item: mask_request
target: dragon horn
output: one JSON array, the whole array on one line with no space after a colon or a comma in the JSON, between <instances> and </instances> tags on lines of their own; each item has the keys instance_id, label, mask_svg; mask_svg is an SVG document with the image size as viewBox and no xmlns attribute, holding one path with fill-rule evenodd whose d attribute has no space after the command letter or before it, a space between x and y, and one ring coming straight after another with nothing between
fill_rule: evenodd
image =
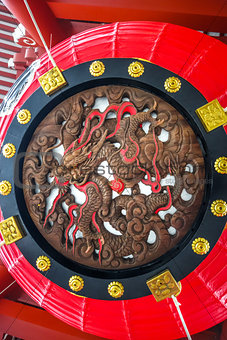
<instances>
[{"instance_id":1,"label":"dragon horn","mask_svg":"<svg viewBox=\"0 0 227 340\"><path fill-rule=\"evenodd\" d=\"M86 128L85 126L82 132L83 137L82 138L80 142L80 144L84 144L87 140L89 136L90 130L90 124L91 126L90 121L90 119L87 120Z\"/></svg>"},{"instance_id":2,"label":"dragon horn","mask_svg":"<svg viewBox=\"0 0 227 340\"><path fill-rule=\"evenodd\" d=\"M105 141L108 131L107 128L106 130L102 136L100 140L92 149L92 154L95 154L96 155L101 148L102 146Z\"/></svg>"}]
</instances>

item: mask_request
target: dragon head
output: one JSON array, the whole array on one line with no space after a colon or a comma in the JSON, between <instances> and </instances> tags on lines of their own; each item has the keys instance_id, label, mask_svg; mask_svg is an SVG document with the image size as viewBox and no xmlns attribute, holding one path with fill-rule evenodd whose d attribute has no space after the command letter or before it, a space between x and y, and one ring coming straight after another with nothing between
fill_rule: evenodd
<instances>
[{"instance_id":1,"label":"dragon head","mask_svg":"<svg viewBox=\"0 0 227 340\"><path fill-rule=\"evenodd\" d=\"M82 143L78 143L78 140L75 141L73 148L67 151L63 157L63 161L61 165L66 172L70 175L70 183L75 185L81 186L86 183L91 173L94 172L98 164L97 156L105 141L107 134L107 129L98 142L90 142L83 146Z\"/></svg>"}]
</instances>

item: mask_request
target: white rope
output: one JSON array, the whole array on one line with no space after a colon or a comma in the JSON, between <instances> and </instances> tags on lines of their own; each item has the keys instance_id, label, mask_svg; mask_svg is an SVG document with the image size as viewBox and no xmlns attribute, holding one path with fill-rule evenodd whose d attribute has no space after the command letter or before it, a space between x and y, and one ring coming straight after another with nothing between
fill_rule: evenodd
<instances>
[{"instance_id":1,"label":"white rope","mask_svg":"<svg viewBox=\"0 0 227 340\"><path fill-rule=\"evenodd\" d=\"M46 43L40 30L33 14L28 4L27 0L24 0L25 5L33 22L36 29L42 42L45 49L48 55L48 56L52 63L55 68L57 66L48 48Z\"/></svg>"},{"instance_id":2,"label":"white rope","mask_svg":"<svg viewBox=\"0 0 227 340\"><path fill-rule=\"evenodd\" d=\"M178 301L176 297L173 295L171 296L175 305L181 321L183 326L188 339L188 340L192 340L192 339L189 332L185 322L179 306L181 305Z\"/></svg>"},{"instance_id":3,"label":"white rope","mask_svg":"<svg viewBox=\"0 0 227 340\"><path fill-rule=\"evenodd\" d=\"M16 280L15 280L3 290L0 292L0 296L2 294L16 282Z\"/></svg>"}]
</instances>

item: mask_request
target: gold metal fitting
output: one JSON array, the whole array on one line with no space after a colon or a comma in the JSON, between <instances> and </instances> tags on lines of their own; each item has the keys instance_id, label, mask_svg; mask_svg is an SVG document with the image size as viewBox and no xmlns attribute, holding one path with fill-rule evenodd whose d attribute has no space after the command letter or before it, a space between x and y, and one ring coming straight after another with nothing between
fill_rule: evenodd
<instances>
[{"instance_id":1,"label":"gold metal fitting","mask_svg":"<svg viewBox=\"0 0 227 340\"><path fill-rule=\"evenodd\" d=\"M25 109L21 110L20 110L17 115L17 119L20 124L26 124L30 121L31 117L31 114L29 110Z\"/></svg>"},{"instance_id":2,"label":"gold metal fitting","mask_svg":"<svg viewBox=\"0 0 227 340\"><path fill-rule=\"evenodd\" d=\"M164 87L167 92L175 93L176 92L180 90L181 86L181 82L179 78L173 76L168 78L167 78L164 84Z\"/></svg>"},{"instance_id":3,"label":"gold metal fitting","mask_svg":"<svg viewBox=\"0 0 227 340\"><path fill-rule=\"evenodd\" d=\"M227 157L219 157L215 162L214 167L217 172L223 174L227 174Z\"/></svg>"},{"instance_id":4,"label":"gold metal fitting","mask_svg":"<svg viewBox=\"0 0 227 340\"><path fill-rule=\"evenodd\" d=\"M4 241L5 244L8 245L17 241L22 238L23 238L24 234L24 233L21 226L20 225L17 220L16 217L13 216L0 222L0 231L3 237Z\"/></svg>"},{"instance_id":5,"label":"gold metal fitting","mask_svg":"<svg viewBox=\"0 0 227 340\"><path fill-rule=\"evenodd\" d=\"M95 61L90 65L89 70L91 74L92 75L96 77L100 76L104 73L105 69L105 67L103 63L104 62L99 61Z\"/></svg>"},{"instance_id":6,"label":"gold metal fitting","mask_svg":"<svg viewBox=\"0 0 227 340\"><path fill-rule=\"evenodd\" d=\"M72 276L69 280L69 287L74 291L79 291L83 289L84 285L84 280L79 276Z\"/></svg>"},{"instance_id":7,"label":"gold metal fitting","mask_svg":"<svg viewBox=\"0 0 227 340\"><path fill-rule=\"evenodd\" d=\"M196 238L192 243L192 248L195 253L199 255L204 255L209 252L210 247L209 242L204 238Z\"/></svg>"},{"instance_id":8,"label":"gold metal fitting","mask_svg":"<svg viewBox=\"0 0 227 340\"><path fill-rule=\"evenodd\" d=\"M108 292L111 296L115 298L119 298L123 295L124 291L124 287L123 286L120 282L114 282L116 281L112 282L108 285Z\"/></svg>"},{"instance_id":9,"label":"gold metal fitting","mask_svg":"<svg viewBox=\"0 0 227 340\"><path fill-rule=\"evenodd\" d=\"M146 59L141 58L137 57L133 57L133 59L135 59L143 61L150 63L152 63L152 62Z\"/></svg>"},{"instance_id":10,"label":"gold metal fitting","mask_svg":"<svg viewBox=\"0 0 227 340\"><path fill-rule=\"evenodd\" d=\"M54 67L38 78L40 84L45 94L50 95L58 90L67 84L67 83L63 75L60 70L56 65L55 67Z\"/></svg>"},{"instance_id":11,"label":"gold metal fitting","mask_svg":"<svg viewBox=\"0 0 227 340\"><path fill-rule=\"evenodd\" d=\"M51 266L51 262L49 258L46 256L39 256L36 261L36 265L39 270L44 272L49 270Z\"/></svg>"},{"instance_id":12,"label":"gold metal fitting","mask_svg":"<svg viewBox=\"0 0 227 340\"><path fill-rule=\"evenodd\" d=\"M175 296L176 296L180 294L181 290L181 282L177 283L176 281L169 270L166 270L166 271L146 281L147 285L154 297L157 302L161 301L167 298L171 298L173 294Z\"/></svg>"},{"instance_id":13,"label":"gold metal fitting","mask_svg":"<svg viewBox=\"0 0 227 340\"><path fill-rule=\"evenodd\" d=\"M5 196L10 194L12 187L11 183L9 181L3 180L5 181L1 181L0 184L0 194Z\"/></svg>"},{"instance_id":14,"label":"gold metal fitting","mask_svg":"<svg viewBox=\"0 0 227 340\"><path fill-rule=\"evenodd\" d=\"M4 145L2 151L3 156L6 158L10 158L14 156L16 151L16 150L15 146L11 143L8 143Z\"/></svg>"},{"instance_id":15,"label":"gold metal fitting","mask_svg":"<svg viewBox=\"0 0 227 340\"><path fill-rule=\"evenodd\" d=\"M136 77L140 77L144 72L144 68L143 64L137 61L136 62L132 62L129 66L128 68L128 72L130 76L135 78Z\"/></svg>"},{"instance_id":16,"label":"gold metal fitting","mask_svg":"<svg viewBox=\"0 0 227 340\"><path fill-rule=\"evenodd\" d=\"M199 108L195 111L204 127L207 132L209 132L223 125L227 122L227 115L217 99L214 100Z\"/></svg>"},{"instance_id":17,"label":"gold metal fitting","mask_svg":"<svg viewBox=\"0 0 227 340\"><path fill-rule=\"evenodd\" d=\"M227 203L225 201L221 200L218 200L214 201L211 205L211 211L215 216L222 217L226 215L227 213Z\"/></svg>"}]
</instances>

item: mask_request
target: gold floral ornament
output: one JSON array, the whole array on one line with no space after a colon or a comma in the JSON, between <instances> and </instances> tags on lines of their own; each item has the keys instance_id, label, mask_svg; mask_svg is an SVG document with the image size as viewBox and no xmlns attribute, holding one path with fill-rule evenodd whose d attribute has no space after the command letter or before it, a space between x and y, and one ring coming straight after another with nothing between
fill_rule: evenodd
<instances>
[{"instance_id":1,"label":"gold floral ornament","mask_svg":"<svg viewBox=\"0 0 227 340\"><path fill-rule=\"evenodd\" d=\"M11 143L8 143L4 145L2 151L3 156L6 158L10 158L14 156L16 151L16 150L15 146Z\"/></svg>"},{"instance_id":2,"label":"gold floral ornament","mask_svg":"<svg viewBox=\"0 0 227 340\"><path fill-rule=\"evenodd\" d=\"M64 86L68 84L67 83L63 75L60 70L56 65L55 67L54 67L38 78L40 84L45 94L50 95L55 92L57 91Z\"/></svg>"},{"instance_id":3,"label":"gold floral ornament","mask_svg":"<svg viewBox=\"0 0 227 340\"><path fill-rule=\"evenodd\" d=\"M116 281L112 282L108 285L108 292L111 296L115 298L119 298L123 295L124 291L124 287L123 286L120 282L114 282Z\"/></svg>"},{"instance_id":4,"label":"gold floral ornament","mask_svg":"<svg viewBox=\"0 0 227 340\"><path fill-rule=\"evenodd\" d=\"M21 110L20 110L17 115L17 119L20 124L26 124L30 121L31 117L31 114L29 110L25 109Z\"/></svg>"},{"instance_id":5,"label":"gold floral ornament","mask_svg":"<svg viewBox=\"0 0 227 340\"><path fill-rule=\"evenodd\" d=\"M166 270L166 271L150 279L146 282L148 287L153 295L156 301L158 302L163 300L167 298L171 298L173 296L171 295L178 296L181 291L181 286L180 281L178 284L176 281L169 270Z\"/></svg>"},{"instance_id":6,"label":"gold floral ornament","mask_svg":"<svg viewBox=\"0 0 227 340\"><path fill-rule=\"evenodd\" d=\"M79 276L72 276L69 280L69 287L74 291L79 291L83 289L84 285L84 280Z\"/></svg>"},{"instance_id":7,"label":"gold floral ornament","mask_svg":"<svg viewBox=\"0 0 227 340\"><path fill-rule=\"evenodd\" d=\"M209 252L210 247L209 242L204 238L196 238L192 243L192 248L195 253L199 255L204 255Z\"/></svg>"},{"instance_id":8,"label":"gold floral ornament","mask_svg":"<svg viewBox=\"0 0 227 340\"><path fill-rule=\"evenodd\" d=\"M9 195L12 189L12 186L10 182L5 180L3 181L1 181L0 184L0 194L4 196Z\"/></svg>"},{"instance_id":9,"label":"gold floral ornament","mask_svg":"<svg viewBox=\"0 0 227 340\"><path fill-rule=\"evenodd\" d=\"M23 237L24 233L16 218L17 217L11 217L1 222L0 223L0 231L2 235L4 240L2 243L7 245L13 243L17 241Z\"/></svg>"},{"instance_id":10,"label":"gold floral ornament","mask_svg":"<svg viewBox=\"0 0 227 340\"><path fill-rule=\"evenodd\" d=\"M167 78L164 84L164 87L167 92L175 93L176 92L180 90L181 86L181 82L179 78L175 77L171 77Z\"/></svg>"},{"instance_id":11,"label":"gold floral ornament","mask_svg":"<svg viewBox=\"0 0 227 340\"><path fill-rule=\"evenodd\" d=\"M36 265L39 270L44 272L49 270L51 266L51 262L49 258L46 256L39 256L36 261Z\"/></svg>"},{"instance_id":12,"label":"gold floral ornament","mask_svg":"<svg viewBox=\"0 0 227 340\"><path fill-rule=\"evenodd\" d=\"M96 77L100 76L105 72L105 68L104 64L100 61L95 61L90 65L89 70L91 74L92 75Z\"/></svg>"},{"instance_id":13,"label":"gold floral ornament","mask_svg":"<svg viewBox=\"0 0 227 340\"><path fill-rule=\"evenodd\" d=\"M226 215L227 213L227 203L225 201L221 200L217 200L213 202L211 206L211 211L215 216L222 217Z\"/></svg>"},{"instance_id":14,"label":"gold floral ornament","mask_svg":"<svg viewBox=\"0 0 227 340\"><path fill-rule=\"evenodd\" d=\"M227 114L222 107L217 99L216 99L212 101L199 108L195 111L204 127L207 133L227 123Z\"/></svg>"},{"instance_id":15,"label":"gold floral ornament","mask_svg":"<svg viewBox=\"0 0 227 340\"><path fill-rule=\"evenodd\" d=\"M144 72L144 68L143 64L137 61L136 62L132 62L129 66L128 68L128 72L130 76L136 78L136 77L140 77Z\"/></svg>"},{"instance_id":16,"label":"gold floral ornament","mask_svg":"<svg viewBox=\"0 0 227 340\"><path fill-rule=\"evenodd\" d=\"M221 174L227 174L227 157L219 157L215 162L214 167L217 172Z\"/></svg>"}]
</instances>

